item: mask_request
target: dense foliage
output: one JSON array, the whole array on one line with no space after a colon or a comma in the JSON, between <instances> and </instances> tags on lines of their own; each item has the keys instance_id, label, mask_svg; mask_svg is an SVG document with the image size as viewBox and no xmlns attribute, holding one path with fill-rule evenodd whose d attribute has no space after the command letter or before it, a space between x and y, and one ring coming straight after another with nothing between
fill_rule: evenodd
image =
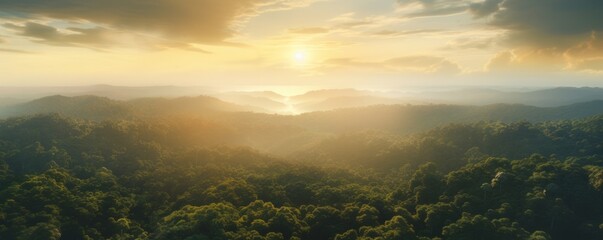
<instances>
[{"instance_id":1,"label":"dense foliage","mask_svg":"<svg viewBox=\"0 0 603 240\"><path fill-rule=\"evenodd\" d=\"M603 239L603 116L576 121L565 121L534 124L528 122L460 124L443 127L405 138L389 133L366 131L331 136L292 152L286 158L274 156L251 149L235 138L243 128L226 127L189 119L85 121L51 115L41 115L0 121L0 239L337 239L588 239ZM267 135L288 129L263 129Z\"/></svg>"}]
</instances>

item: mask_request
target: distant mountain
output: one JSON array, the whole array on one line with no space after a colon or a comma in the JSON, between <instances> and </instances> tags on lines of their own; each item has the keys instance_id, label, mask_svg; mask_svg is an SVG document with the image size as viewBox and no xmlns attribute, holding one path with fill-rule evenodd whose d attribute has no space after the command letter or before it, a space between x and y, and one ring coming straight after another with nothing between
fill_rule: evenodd
<instances>
[{"instance_id":1,"label":"distant mountain","mask_svg":"<svg viewBox=\"0 0 603 240\"><path fill-rule=\"evenodd\" d=\"M369 91L358 90L354 89L324 89L320 90L310 91L304 94L294 96L290 97L290 101L295 104L309 103L314 102L319 102L327 100L332 98L345 97L362 96L373 95L373 93Z\"/></svg>"},{"instance_id":2,"label":"distant mountain","mask_svg":"<svg viewBox=\"0 0 603 240\"><path fill-rule=\"evenodd\" d=\"M317 102L307 102L301 103L294 105L296 110L300 112L305 112L322 111L346 108L362 107L374 105L381 105L385 104L389 105L407 103L404 100L383 97L366 95L361 95L357 96L345 96L331 97L321 101Z\"/></svg>"},{"instance_id":3,"label":"distant mountain","mask_svg":"<svg viewBox=\"0 0 603 240\"><path fill-rule=\"evenodd\" d=\"M597 100L603 100L603 88L592 88L588 87L578 88L573 88L566 87L562 88L558 88L536 91L525 95L526 100L524 104L539 106L559 106L590 101Z\"/></svg>"},{"instance_id":4,"label":"distant mountain","mask_svg":"<svg viewBox=\"0 0 603 240\"><path fill-rule=\"evenodd\" d=\"M595 101L560 107L550 108L537 107L515 104L498 104L483 106L442 105L381 105L307 113L299 115L283 115L235 112L223 114L215 118L220 124L234 128L239 139L244 139L243 144L261 150L281 155L285 155L302 151L323 140L341 134L354 134L360 132L371 131L382 132L387 135L400 136L414 134L455 123L500 122L509 123L518 121L539 122L558 120L570 120L599 115L603 115L603 101Z\"/></svg>"},{"instance_id":5,"label":"distant mountain","mask_svg":"<svg viewBox=\"0 0 603 240\"><path fill-rule=\"evenodd\" d=\"M223 101L213 97L205 96L199 96L195 97L183 97L170 99L166 98L145 98L128 101L132 106L144 115L180 114L184 114L188 115L199 114L206 114L210 112L267 112L267 110L261 108L250 106L243 106Z\"/></svg>"},{"instance_id":6,"label":"distant mountain","mask_svg":"<svg viewBox=\"0 0 603 240\"><path fill-rule=\"evenodd\" d=\"M291 97L290 102L294 104L297 112L307 112L331 110L341 108L362 107L371 105L394 104L438 104L471 105L482 106L494 104L520 104L541 107L556 107L597 100L603 100L603 89L585 87L581 88L563 87L558 88L530 91L505 91L493 89L477 88L443 91L436 91L432 90L411 94L388 92L367 91L352 89L330 89L311 91L304 94Z\"/></svg>"},{"instance_id":7,"label":"distant mountain","mask_svg":"<svg viewBox=\"0 0 603 240\"><path fill-rule=\"evenodd\" d=\"M215 98L206 96L173 98L145 98L128 101L124 101L112 100L106 97L90 96L83 96L69 97L57 95L38 99L25 103L0 108L0 117L8 117L39 114L57 113L66 116L76 118L92 120L121 119L125 119L137 117L150 117L176 115L204 115L219 112L266 112L266 110L257 107L243 106L231 103L225 102Z\"/></svg>"},{"instance_id":8,"label":"distant mountain","mask_svg":"<svg viewBox=\"0 0 603 240\"><path fill-rule=\"evenodd\" d=\"M75 118L95 120L116 119L127 119L141 117L168 117L172 115L205 116L209 118L217 116L219 120L235 126L244 125L249 128L274 129L281 125L285 129L303 129L325 133L337 133L373 129L401 135L417 132L452 123L465 123L483 121L496 121L509 122L525 120L535 122L581 118L603 113L603 99L557 107L538 107L519 104L493 104L482 106L454 105L385 105L380 103L396 103L393 99L362 95L360 96L338 97L329 98L321 102L299 105L301 110L310 111L337 108L342 109L312 112L299 115L288 116L269 114L274 112L262 108L231 103L207 96L172 98L145 98L127 101L112 100L106 97L88 96L69 97L61 96L51 96L16 105L0 108L0 117L4 117L51 113L56 113Z\"/></svg>"},{"instance_id":9,"label":"distant mountain","mask_svg":"<svg viewBox=\"0 0 603 240\"><path fill-rule=\"evenodd\" d=\"M414 97L421 100L434 103L458 104L465 105L484 105L501 103L514 104L520 104L543 107L555 107L596 100L603 100L603 89L586 87L580 88L564 87L524 92L508 92L490 89L468 89L440 92L426 92L415 94Z\"/></svg>"},{"instance_id":10,"label":"distant mountain","mask_svg":"<svg viewBox=\"0 0 603 240\"><path fill-rule=\"evenodd\" d=\"M483 106L494 104L520 104L541 107L555 107L597 100L603 100L603 88L581 87L583 88L565 87L537 90L512 90L500 88L469 88L444 91L440 90L428 89L418 92L406 92L401 89L390 89L386 91L373 91L354 89L327 89L310 91L303 94L292 96L284 96L272 91L217 91L207 87L155 86L130 87L124 86L98 85L90 86L62 87L0 87L0 107L6 106L33 100L41 97L58 95L72 97L90 95L125 101L143 98L171 98L203 96L209 96L241 106L251 106L256 111L284 114L299 113L386 104L443 104Z\"/></svg>"},{"instance_id":11,"label":"distant mountain","mask_svg":"<svg viewBox=\"0 0 603 240\"><path fill-rule=\"evenodd\" d=\"M69 97L61 96L51 96L8 107L0 108L0 117L20 116L25 115L55 113L74 118L92 120L112 120L144 118L162 118L168 120L174 116L182 117L193 120L182 126L183 131L199 131L191 135L191 139L207 139L208 133L213 131L216 136L230 136L223 139L237 139L237 144L247 145L263 151L279 154L286 154L294 152L334 135L373 130L396 136L402 136L416 133L453 123L473 123L483 121L515 122L523 120L533 122L576 119L603 114L603 100L599 100L558 107L538 107L516 104L495 104L483 106L451 105L376 105L307 113L299 115L290 115L266 114L264 109L225 102L216 98L207 96L172 98L146 98L127 101L112 100L104 97L90 96ZM371 100L384 100L378 98L357 96L333 98L324 102L332 101L331 107L349 102L356 104L365 104Z\"/></svg>"},{"instance_id":12,"label":"distant mountain","mask_svg":"<svg viewBox=\"0 0 603 240\"><path fill-rule=\"evenodd\" d=\"M134 87L126 86L100 85L91 85L89 86L74 86L52 87L4 87L0 86L0 96L8 98L15 98L28 100L32 100L48 96L59 95L70 97L86 95L91 95L105 97L118 100L126 100L151 97L175 97L190 96L207 95L214 93L210 88L191 86L186 87L176 86L138 86Z\"/></svg>"},{"instance_id":13,"label":"distant mountain","mask_svg":"<svg viewBox=\"0 0 603 240\"><path fill-rule=\"evenodd\" d=\"M287 105L283 102L285 102L286 97L270 91L264 92L232 92L222 93L214 96L217 98L225 101L234 103L244 105L252 106L268 110L278 113L286 111Z\"/></svg>"},{"instance_id":14,"label":"distant mountain","mask_svg":"<svg viewBox=\"0 0 603 240\"><path fill-rule=\"evenodd\" d=\"M39 114L58 113L66 116L93 120L114 119L125 118L130 117L133 109L128 105L121 102L104 97L92 96L88 96L68 97L57 95L42 98L32 101L7 107L0 111L0 116L15 116Z\"/></svg>"},{"instance_id":15,"label":"distant mountain","mask_svg":"<svg viewBox=\"0 0 603 240\"><path fill-rule=\"evenodd\" d=\"M286 97L282 95L272 91L252 91L248 92L244 91L240 91L236 92L229 92L226 94L235 95L246 96L269 99L273 101L283 101Z\"/></svg>"},{"instance_id":16,"label":"distant mountain","mask_svg":"<svg viewBox=\"0 0 603 240\"><path fill-rule=\"evenodd\" d=\"M191 87L169 86L153 86L131 87L123 86L101 85L92 85L94 86L82 87L79 91L67 95L71 96L84 94L88 95L105 96L113 99L126 100L142 98L159 97L164 97L171 98L176 97L205 95L213 92L206 88L200 87Z\"/></svg>"},{"instance_id":17,"label":"distant mountain","mask_svg":"<svg viewBox=\"0 0 603 240\"><path fill-rule=\"evenodd\" d=\"M482 106L444 105L382 105L358 108L353 108L303 114L289 119L290 124L301 126L317 131L338 133L359 131L369 129L379 130L401 135L418 132L452 123L466 123L484 121L499 121L503 122L526 121L535 122L574 119L603 114L603 100L584 102L561 107L547 108L513 104L498 104Z\"/></svg>"}]
</instances>

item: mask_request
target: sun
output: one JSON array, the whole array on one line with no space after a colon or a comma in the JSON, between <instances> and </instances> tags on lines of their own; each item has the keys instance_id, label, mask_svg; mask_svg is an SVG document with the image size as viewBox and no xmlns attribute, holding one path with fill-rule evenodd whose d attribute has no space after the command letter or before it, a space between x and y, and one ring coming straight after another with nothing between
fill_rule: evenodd
<instances>
[{"instance_id":1,"label":"sun","mask_svg":"<svg viewBox=\"0 0 603 240\"><path fill-rule=\"evenodd\" d=\"M314 52L309 51L312 49L302 46L296 46L291 49L288 53L288 58L290 62L292 68L301 69L306 69L311 67L313 63L314 57Z\"/></svg>"},{"instance_id":2,"label":"sun","mask_svg":"<svg viewBox=\"0 0 603 240\"><path fill-rule=\"evenodd\" d=\"M294 52L292 58L293 56L293 60L297 63L303 63L307 61L307 57L308 57L306 52L302 50L298 50Z\"/></svg>"}]
</instances>

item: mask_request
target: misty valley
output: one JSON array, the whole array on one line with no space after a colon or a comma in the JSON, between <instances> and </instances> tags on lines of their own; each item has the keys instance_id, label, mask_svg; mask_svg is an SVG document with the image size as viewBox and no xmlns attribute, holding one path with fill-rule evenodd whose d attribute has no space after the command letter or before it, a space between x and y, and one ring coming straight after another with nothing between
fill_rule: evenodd
<instances>
[{"instance_id":1,"label":"misty valley","mask_svg":"<svg viewBox=\"0 0 603 240\"><path fill-rule=\"evenodd\" d=\"M10 96L6 90L0 109L0 239L271 239L333 239L338 240L375 239L603 239L603 88L562 88L523 92L501 92L479 89L432 92L401 96L396 93L347 89L311 91L300 95L286 96L272 92L238 91L181 96L167 94L165 89L145 90L104 86L54 95L42 91L36 96Z\"/></svg>"}]
</instances>

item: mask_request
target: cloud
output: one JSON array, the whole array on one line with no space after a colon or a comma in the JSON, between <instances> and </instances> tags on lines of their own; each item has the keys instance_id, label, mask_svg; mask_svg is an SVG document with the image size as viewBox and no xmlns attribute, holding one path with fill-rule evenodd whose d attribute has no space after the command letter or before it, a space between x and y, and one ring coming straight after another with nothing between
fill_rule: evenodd
<instances>
[{"instance_id":1,"label":"cloud","mask_svg":"<svg viewBox=\"0 0 603 240\"><path fill-rule=\"evenodd\" d=\"M10 23L2 25L6 28L16 31L18 35L33 38L41 42L54 45L66 45L64 46L84 44L85 45L93 45L100 46L108 44L109 40L105 36L106 30L102 28L92 28L88 29L80 28L66 28L67 32L61 31L54 27L34 22L27 22L23 25L18 25Z\"/></svg>"},{"instance_id":2,"label":"cloud","mask_svg":"<svg viewBox=\"0 0 603 240\"><path fill-rule=\"evenodd\" d=\"M349 58L345 58L329 59L322 64L328 68L349 68L354 67L379 69L400 72L422 73L441 74L460 74L462 71L459 65L451 61L441 57L431 56L405 56L403 57L394 58L379 62L359 61Z\"/></svg>"},{"instance_id":3,"label":"cloud","mask_svg":"<svg viewBox=\"0 0 603 240\"><path fill-rule=\"evenodd\" d=\"M550 47L567 48L572 46L588 37L593 32L598 32L603 31L603 22L601 18L603 6L603 1L596 0L486 0L470 5L471 12L477 17L490 17L489 25L510 31L507 37L507 43L513 46Z\"/></svg>"},{"instance_id":4,"label":"cloud","mask_svg":"<svg viewBox=\"0 0 603 240\"><path fill-rule=\"evenodd\" d=\"M7 53L14 53L27 54L31 53L31 52L14 49L6 48L0 48L0 52ZM5 39L1 38L0 38L0 44L4 44L8 42Z\"/></svg>"},{"instance_id":5,"label":"cloud","mask_svg":"<svg viewBox=\"0 0 603 240\"><path fill-rule=\"evenodd\" d=\"M444 58L431 56L408 56L406 57L395 58L385 61L385 63L388 67L404 71L422 72L429 73L452 74L457 74L461 72L459 65L448 60Z\"/></svg>"},{"instance_id":6,"label":"cloud","mask_svg":"<svg viewBox=\"0 0 603 240\"><path fill-rule=\"evenodd\" d=\"M20 50L14 49L0 48L0 52L11 53L28 54L32 53L32 52Z\"/></svg>"},{"instance_id":7,"label":"cloud","mask_svg":"<svg viewBox=\"0 0 603 240\"><path fill-rule=\"evenodd\" d=\"M407 9L411 9L411 11L406 13L403 17L410 18L425 17L442 16L451 15L460 13L465 12L468 8L470 2L466 0L398 0L398 4L401 6L402 10Z\"/></svg>"},{"instance_id":8,"label":"cloud","mask_svg":"<svg viewBox=\"0 0 603 240\"><path fill-rule=\"evenodd\" d=\"M520 50L516 50L504 51L496 55L487 63L486 67L487 71L496 72L504 71L509 72L559 72L567 69L567 61L564 59L563 54L555 49L524 49Z\"/></svg>"},{"instance_id":9,"label":"cloud","mask_svg":"<svg viewBox=\"0 0 603 240\"><path fill-rule=\"evenodd\" d=\"M288 31L289 33L298 34L318 34L327 33L331 30L330 29L322 27L306 27L304 28L297 28L289 29Z\"/></svg>"},{"instance_id":10,"label":"cloud","mask_svg":"<svg viewBox=\"0 0 603 240\"><path fill-rule=\"evenodd\" d=\"M603 40L594 32L589 39L571 48L564 50L557 48L521 48L502 52L493 57L486 66L486 69L490 71L532 71L537 70L553 72L566 71L576 71L603 72Z\"/></svg>"},{"instance_id":11,"label":"cloud","mask_svg":"<svg viewBox=\"0 0 603 240\"><path fill-rule=\"evenodd\" d=\"M313 3L321 1L327 1L325 0L259 0L257 5L259 6L256 10L257 13L264 12L280 11L309 6Z\"/></svg>"},{"instance_id":12,"label":"cloud","mask_svg":"<svg viewBox=\"0 0 603 240\"><path fill-rule=\"evenodd\" d=\"M592 33L589 39L586 41L573 47L566 51L565 55L570 58L576 59L577 58L582 59L586 59L599 58L603 57L603 39L600 35L602 34Z\"/></svg>"},{"instance_id":13,"label":"cloud","mask_svg":"<svg viewBox=\"0 0 603 240\"><path fill-rule=\"evenodd\" d=\"M442 49L447 50L456 50L477 49L486 49L492 47L496 41L492 38L487 37L485 38L481 38L465 37L463 38L458 38L451 41L447 43L445 47Z\"/></svg>"},{"instance_id":14,"label":"cloud","mask_svg":"<svg viewBox=\"0 0 603 240\"><path fill-rule=\"evenodd\" d=\"M593 33L588 41L586 41L566 51L564 55L568 63L570 69L580 70L585 71L592 71L603 72L603 40L600 36L595 33Z\"/></svg>"},{"instance_id":15,"label":"cloud","mask_svg":"<svg viewBox=\"0 0 603 240\"><path fill-rule=\"evenodd\" d=\"M598 58L596 59L589 59L581 61L572 66L576 70L588 71L599 72L603 72L603 58Z\"/></svg>"},{"instance_id":16,"label":"cloud","mask_svg":"<svg viewBox=\"0 0 603 240\"><path fill-rule=\"evenodd\" d=\"M389 37L401 36L412 35L422 34L435 33L443 32L445 30L437 29L420 29L418 30L399 31L391 30L384 30L370 33L370 35L376 36Z\"/></svg>"},{"instance_id":17,"label":"cloud","mask_svg":"<svg viewBox=\"0 0 603 240\"><path fill-rule=\"evenodd\" d=\"M504 0L486 0L482 2L473 3L469 5L469 9L472 14L479 18L487 16L499 10L500 8L499 4Z\"/></svg>"},{"instance_id":18,"label":"cloud","mask_svg":"<svg viewBox=\"0 0 603 240\"><path fill-rule=\"evenodd\" d=\"M374 28L381 27L387 25L396 23L401 21L398 17L384 16L374 16L362 17L358 16L355 12L350 12L338 16L334 18L329 20L332 26L331 28L334 30L350 30L356 28Z\"/></svg>"},{"instance_id":19,"label":"cloud","mask_svg":"<svg viewBox=\"0 0 603 240\"><path fill-rule=\"evenodd\" d=\"M365 20L362 20L358 21L350 21L341 23L336 26L338 28L353 28L357 27L362 26L372 25L374 23L371 21Z\"/></svg>"},{"instance_id":20,"label":"cloud","mask_svg":"<svg viewBox=\"0 0 603 240\"><path fill-rule=\"evenodd\" d=\"M413 13L406 15L406 17L413 18L422 17L443 16L452 15L464 12L466 11L467 7L463 6L453 6L455 7L450 6L452 7L438 8L428 8L422 11Z\"/></svg>"},{"instance_id":21,"label":"cloud","mask_svg":"<svg viewBox=\"0 0 603 240\"><path fill-rule=\"evenodd\" d=\"M491 59L489 61L486 65L486 69L489 71L493 71L508 70L512 68L514 62L516 62L515 57L511 51L505 51L497 54Z\"/></svg>"},{"instance_id":22,"label":"cloud","mask_svg":"<svg viewBox=\"0 0 603 240\"><path fill-rule=\"evenodd\" d=\"M499 43L510 48L510 50L499 53L491 59L485 68L491 71L547 71L551 72L568 71L602 71L601 61L603 57L603 41L598 37L603 31L603 22L601 17L603 6L603 1L597 0L484 0L470 5L470 12L477 18L485 18L490 26L507 31Z\"/></svg>"},{"instance_id":23,"label":"cloud","mask_svg":"<svg viewBox=\"0 0 603 240\"><path fill-rule=\"evenodd\" d=\"M382 62L368 62L358 61L354 59L350 58L331 58L333 59L328 59L322 63L325 66L327 66L327 68L338 68L342 67L347 68L352 67L373 68L378 68L383 67L383 66Z\"/></svg>"},{"instance_id":24,"label":"cloud","mask_svg":"<svg viewBox=\"0 0 603 240\"><path fill-rule=\"evenodd\" d=\"M29 23L25 27L23 34L42 39L46 42L56 42L60 39L69 38L68 42L87 43L97 43L85 37L100 34L102 28L118 31L155 35L176 42L210 44L222 44L235 34L234 27L237 21L253 16L265 11L273 11L308 5L315 0L189 0L155 0L151 1L139 0L24 0L17 1L9 0L0 0L0 18L9 19L14 22L20 21L37 22L44 21L48 19L81 22L94 25L98 27L90 29L68 29L77 32L68 36L55 29L46 28Z\"/></svg>"}]
</instances>

